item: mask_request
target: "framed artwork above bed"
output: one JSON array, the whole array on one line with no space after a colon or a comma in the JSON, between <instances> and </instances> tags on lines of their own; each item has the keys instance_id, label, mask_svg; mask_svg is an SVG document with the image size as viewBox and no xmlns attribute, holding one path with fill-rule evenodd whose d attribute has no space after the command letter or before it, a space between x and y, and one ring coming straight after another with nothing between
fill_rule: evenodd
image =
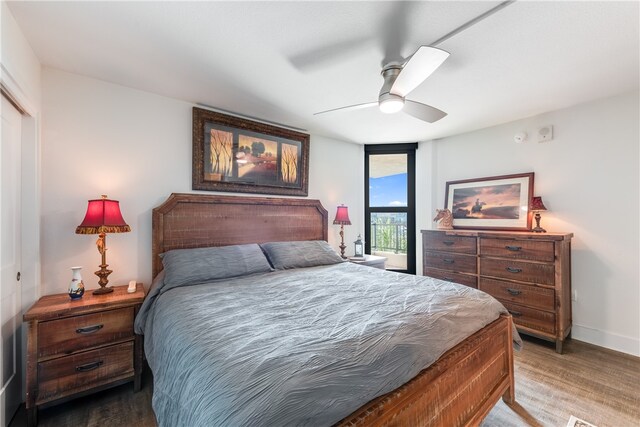
<instances>
[{"instance_id":1,"label":"framed artwork above bed","mask_svg":"<svg viewBox=\"0 0 640 427\"><path fill-rule=\"evenodd\" d=\"M285 195L308 196L309 135L295 131L195 107L193 107L193 140L192 189L197 190L223 191Z\"/></svg>"},{"instance_id":2,"label":"framed artwork above bed","mask_svg":"<svg viewBox=\"0 0 640 427\"><path fill-rule=\"evenodd\" d=\"M520 231L527 231L531 229L531 216L528 210L533 196L534 172L454 181L446 182L445 203L445 208L449 209L453 216L453 228L476 229L486 229Z\"/></svg>"}]
</instances>

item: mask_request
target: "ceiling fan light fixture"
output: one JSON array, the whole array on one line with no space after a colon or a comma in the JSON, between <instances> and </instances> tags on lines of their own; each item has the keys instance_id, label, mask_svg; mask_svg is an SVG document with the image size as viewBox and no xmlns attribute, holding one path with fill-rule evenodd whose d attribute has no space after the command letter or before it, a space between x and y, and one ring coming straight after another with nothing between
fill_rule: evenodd
<instances>
[{"instance_id":1,"label":"ceiling fan light fixture","mask_svg":"<svg viewBox=\"0 0 640 427\"><path fill-rule=\"evenodd\" d=\"M404 98L392 95L379 100L379 108L381 112L388 114L396 113L402 110L404 106Z\"/></svg>"}]
</instances>

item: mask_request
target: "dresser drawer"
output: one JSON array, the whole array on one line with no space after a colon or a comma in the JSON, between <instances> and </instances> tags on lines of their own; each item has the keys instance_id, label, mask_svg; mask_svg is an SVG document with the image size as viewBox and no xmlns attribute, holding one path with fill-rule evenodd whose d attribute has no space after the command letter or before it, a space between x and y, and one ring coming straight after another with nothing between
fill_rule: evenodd
<instances>
[{"instance_id":1,"label":"dresser drawer","mask_svg":"<svg viewBox=\"0 0 640 427\"><path fill-rule=\"evenodd\" d=\"M431 268L424 268L424 275L427 276L443 280L457 283L465 285L470 287L477 288L477 280L476 276L468 275L442 270Z\"/></svg>"},{"instance_id":2,"label":"dresser drawer","mask_svg":"<svg viewBox=\"0 0 640 427\"><path fill-rule=\"evenodd\" d=\"M56 320L41 322L38 327L38 358L48 357L57 355L68 354L91 347L133 337L133 328L134 306L119 309L82 315Z\"/></svg>"},{"instance_id":3,"label":"dresser drawer","mask_svg":"<svg viewBox=\"0 0 640 427\"><path fill-rule=\"evenodd\" d=\"M480 258L480 275L485 276L489 276L539 284L550 285L554 285L555 281L554 264L543 264L504 259Z\"/></svg>"},{"instance_id":4,"label":"dresser drawer","mask_svg":"<svg viewBox=\"0 0 640 427\"><path fill-rule=\"evenodd\" d=\"M118 377L124 378L134 375L134 342L125 343L57 358L38 364L38 394L37 398L38 404L54 399L59 395L77 389L86 389L98 385L102 382L111 382Z\"/></svg>"},{"instance_id":5,"label":"dresser drawer","mask_svg":"<svg viewBox=\"0 0 640 427\"><path fill-rule=\"evenodd\" d=\"M533 330L555 335L555 314L535 309L530 308L503 300L499 300L512 315L516 326L522 326Z\"/></svg>"},{"instance_id":6,"label":"dresser drawer","mask_svg":"<svg viewBox=\"0 0 640 427\"><path fill-rule=\"evenodd\" d=\"M498 299L508 301L529 307L553 312L555 309L555 293L553 289L543 288L531 285L524 285L481 277L479 280L479 289L489 294Z\"/></svg>"},{"instance_id":7,"label":"dresser drawer","mask_svg":"<svg viewBox=\"0 0 640 427\"><path fill-rule=\"evenodd\" d=\"M435 268L449 271L475 274L477 271L477 260L476 256L470 255L444 253L424 252L424 266L428 268Z\"/></svg>"},{"instance_id":8,"label":"dresser drawer","mask_svg":"<svg viewBox=\"0 0 640 427\"><path fill-rule=\"evenodd\" d=\"M440 232L429 232L423 234L423 247L425 251L431 250L434 251L442 251L469 254L477 254L477 248L476 237L458 236L453 236Z\"/></svg>"},{"instance_id":9,"label":"dresser drawer","mask_svg":"<svg viewBox=\"0 0 640 427\"><path fill-rule=\"evenodd\" d=\"M480 255L517 259L538 261L549 262L553 262L555 258L554 247L554 243L550 241L518 240L511 239L480 238Z\"/></svg>"}]
</instances>

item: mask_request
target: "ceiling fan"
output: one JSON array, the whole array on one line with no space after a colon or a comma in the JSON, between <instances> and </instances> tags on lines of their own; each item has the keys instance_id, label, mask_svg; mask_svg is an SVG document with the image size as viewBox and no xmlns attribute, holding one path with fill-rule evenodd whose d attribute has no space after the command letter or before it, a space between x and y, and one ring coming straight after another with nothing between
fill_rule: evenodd
<instances>
[{"instance_id":1,"label":"ceiling fan","mask_svg":"<svg viewBox=\"0 0 640 427\"><path fill-rule=\"evenodd\" d=\"M426 122L432 123L444 118L448 114L436 108L419 102L406 99L407 95L424 81L428 77L447 59L450 54L443 50L428 46L422 46L404 62L390 62L384 65L381 72L384 82L378 96L378 101L342 107L315 113L315 115L339 111L347 111L378 106L383 113L395 113L401 111Z\"/></svg>"},{"instance_id":2,"label":"ceiling fan","mask_svg":"<svg viewBox=\"0 0 640 427\"><path fill-rule=\"evenodd\" d=\"M401 111L426 122L433 123L445 117L446 113L434 107L405 98L408 94L418 86L438 68L448 58L449 53L435 47L515 2L515 0L506 0L464 23L428 45L420 46L415 53L406 59L398 55L405 43L408 25L407 18L413 13L410 9L419 2L394 1L391 14L381 22L380 36L385 56L381 73L384 79L377 101L332 109L315 113L315 115L343 111L347 111L378 106L383 113L393 113ZM367 43L367 39L358 38L345 42L297 55L291 58L292 64L301 70L310 69L339 57L349 56Z\"/></svg>"}]
</instances>

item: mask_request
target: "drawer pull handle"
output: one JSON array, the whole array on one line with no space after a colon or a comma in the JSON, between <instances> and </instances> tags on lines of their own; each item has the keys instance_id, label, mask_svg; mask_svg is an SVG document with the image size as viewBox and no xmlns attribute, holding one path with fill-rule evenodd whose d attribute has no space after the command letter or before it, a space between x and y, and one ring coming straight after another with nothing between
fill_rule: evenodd
<instances>
[{"instance_id":1,"label":"drawer pull handle","mask_svg":"<svg viewBox=\"0 0 640 427\"><path fill-rule=\"evenodd\" d=\"M519 251L523 248L519 246L512 246L508 245L504 247L507 248L505 249L512 251Z\"/></svg>"},{"instance_id":2,"label":"drawer pull handle","mask_svg":"<svg viewBox=\"0 0 640 427\"><path fill-rule=\"evenodd\" d=\"M506 291L510 294L514 296L520 295L521 293L521 291L516 289L508 288L506 288Z\"/></svg>"},{"instance_id":3,"label":"drawer pull handle","mask_svg":"<svg viewBox=\"0 0 640 427\"><path fill-rule=\"evenodd\" d=\"M448 281L452 282L454 280L448 277L443 277L442 280Z\"/></svg>"},{"instance_id":4,"label":"drawer pull handle","mask_svg":"<svg viewBox=\"0 0 640 427\"><path fill-rule=\"evenodd\" d=\"M522 315L522 313L517 311L509 310L508 310L511 315L515 317L521 317Z\"/></svg>"},{"instance_id":5,"label":"drawer pull handle","mask_svg":"<svg viewBox=\"0 0 640 427\"><path fill-rule=\"evenodd\" d=\"M96 324L98 325L94 325L80 328L76 329L76 333L81 334L89 334L97 331L103 328L104 324Z\"/></svg>"},{"instance_id":6,"label":"drawer pull handle","mask_svg":"<svg viewBox=\"0 0 640 427\"><path fill-rule=\"evenodd\" d=\"M87 372L96 369L101 366L104 362L101 360L93 362L82 365L76 366L75 370L78 372Z\"/></svg>"},{"instance_id":7,"label":"drawer pull handle","mask_svg":"<svg viewBox=\"0 0 640 427\"><path fill-rule=\"evenodd\" d=\"M455 260L451 259L444 258L443 261L444 263L449 264L454 264Z\"/></svg>"},{"instance_id":8,"label":"drawer pull handle","mask_svg":"<svg viewBox=\"0 0 640 427\"><path fill-rule=\"evenodd\" d=\"M454 241L443 241L442 243L445 245L450 246L454 244Z\"/></svg>"},{"instance_id":9,"label":"drawer pull handle","mask_svg":"<svg viewBox=\"0 0 640 427\"><path fill-rule=\"evenodd\" d=\"M522 272L522 269L518 268L510 267L506 267L506 271L507 271L511 273L518 273Z\"/></svg>"}]
</instances>

